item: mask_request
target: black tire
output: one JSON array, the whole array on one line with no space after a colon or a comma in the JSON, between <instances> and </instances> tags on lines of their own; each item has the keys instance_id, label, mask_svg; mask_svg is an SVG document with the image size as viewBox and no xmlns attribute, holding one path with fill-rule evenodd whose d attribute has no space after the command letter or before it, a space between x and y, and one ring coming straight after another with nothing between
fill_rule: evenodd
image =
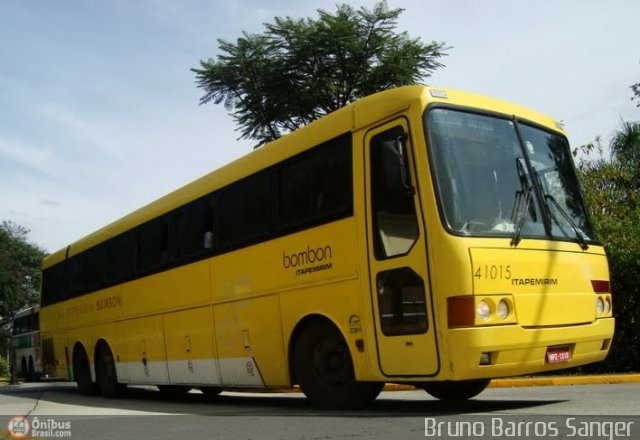
<instances>
[{"instance_id":1,"label":"black tire","mask_svg":"<svg viewBox=\"0 0 640 440\"><path fill-rule=\"evenodd\" d=\"M205 396L209 398L214 398L218 396L222 391L223 390L219 387L213 386L207 386L203 387L200 387L200 389Z\"/></svg>"},{"instance_id":2,"label":"black tire","mask_svg":"<svg viewBox=\"0 0 640 440\"><path fill-rule=\"evenodd\" d=\"M28 371L26 379L28 381L34 381L35 379L35 367L34 360L32 356L29 356L28 365Z\"/></svg>"},{"instance_id":3,"label":"black tire","mask_svg":"<svg viewBox=\"0 0 640 440\"><path fill-rule=\"evenodd\" d=\"M294 374L303 392L314 406L325 408L336 408L345 409L361 407L373 401L381 391L383 384L372 382L356 382L350 351L344 339L337 329L330 325L320 325L316 324L306 328L297 340L294 350Z\"/></svg>"},{"instance_id":4,"label":"black tire","mask_svg":"<svg viewBox=\"0 0 640 440\"><path fill-rule=\"evenodd\" d=\"M26 379L28 376L28 367L27 360L25 356L24 355L21 359L21 367L20 376L24 379Z\"/></svg>"},{"instance_id":5,"label":"black tire","mask_svg":"<svg viewBox=\"0 0 640 440\"><path fill-rule=\"evenodd\" d=\"M87 396L95 394L96 390L96 386L93 381L92 383L89 362L86 353L81 348L75 353L73 363L74 375L79 393Z\"/></svg>"},{"instance_id":6,"label":"black tire","mask_svg":"<svg viewBox=\"0 0 640 440\"><path fill-rule=\"evenodd\" d=\"M420 386L430 395L438 399L449 402L461 402L473 398L482 392L489 384L491 380L489 379L479 379L475 380L455 381L432 382L424 383Z\"/></svg>"},{"instance_id":7,"label":"black tire","mask_svg":"<svg viewBox=\"0 0 640 440\"><path fill-rule=\"evenodd\" d=\"M96 375L98 391L104 398L115 398L120 396L125 386L118 383L117 374L114 359L110 349L105 343L99 347L96 359Z\"/></svg>"}]
</instances>

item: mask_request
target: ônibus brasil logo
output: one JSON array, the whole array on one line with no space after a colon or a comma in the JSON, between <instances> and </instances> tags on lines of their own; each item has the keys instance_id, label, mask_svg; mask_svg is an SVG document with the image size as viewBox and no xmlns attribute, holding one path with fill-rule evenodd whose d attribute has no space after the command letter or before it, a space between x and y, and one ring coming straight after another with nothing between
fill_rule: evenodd
<instances>
[{"instance_id":1,"label":"\u00f4nibus brasil logo","mask_svg":"<svg viewBox=\"0 0 640 440\"><path fill-rule=\"evenodd\" d=\"M9 420L7 427L9 432L13 437L18 438L25 438L29 433L31 428L29 420L25 417L21 416L15 416Z\"/></svg>"},{"instance_id":2,"label":"\u00f4nibus brasil logo","mask_svg":"<svg viewBox=\"0 0 640 440\"><path fill-rule=\"evenodd\" d=\"M9 420L7 425L8 433L14 438L22 439L23 438L71 438L71 421L61 421L51 418L41 419L36 416L30 420L25 416L15 416Z\"/></svg>"}]
</instances>

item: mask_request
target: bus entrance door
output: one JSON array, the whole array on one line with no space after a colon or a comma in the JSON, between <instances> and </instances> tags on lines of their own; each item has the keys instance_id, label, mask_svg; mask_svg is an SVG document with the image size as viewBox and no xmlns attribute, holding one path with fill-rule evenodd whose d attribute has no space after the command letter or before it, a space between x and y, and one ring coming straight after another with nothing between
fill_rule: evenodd
<instances>
[{"instance_id":1,"label":"bus entrance door","mask_svg":"<svg viewBox=\"0 0 640 440\"><path fill-rule=\"evenodd\" d=\"M408 123L407 119L400 119L368 132L366 136L365 151L369 171L366 184L368 203L368 244L371 291L375 321L378 362L382 372L387 376L427 376L435 374L439 368L434 324L428 317L432 316L429 298L429 280L427 271L425 234L418 195L416 191Z\"/></svg>"}]
</instances>

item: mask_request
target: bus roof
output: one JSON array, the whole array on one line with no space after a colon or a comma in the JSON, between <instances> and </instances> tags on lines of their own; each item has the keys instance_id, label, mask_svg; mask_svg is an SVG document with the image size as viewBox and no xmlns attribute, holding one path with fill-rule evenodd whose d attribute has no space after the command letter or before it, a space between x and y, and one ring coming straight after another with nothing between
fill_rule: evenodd
<instances>
[{"instance_id":1,"label":"bus roof","mask_svg":"<svg viewBox=\"0 0 640 440\"><path fill-rule=\"evenodd\" d=\"M148 221L239 179L312 147L322 142L344 133L362 128L417 105L421 109L432 103L438 102L470 108L482 109L530 120L553 130L562 132L561 127L549 117L521 106L485 96L449 89L415 85L401 87L380 92L354 102L268 144L247 154L160 198L50 255L43 262L43 268L49 267Z\"/></svg>"},{"instance_id":2,"label":"bus roof","mask_svg":"<svg viewBox=\"0 0 640 440\"><path fill-rule=\"evenodd\" d=\"M23 309L19 311L14 315L14 319L17 318L33 314L39 311L40 307L41 306L38 305L30 307Z\"/></svg>"}]
</instances>

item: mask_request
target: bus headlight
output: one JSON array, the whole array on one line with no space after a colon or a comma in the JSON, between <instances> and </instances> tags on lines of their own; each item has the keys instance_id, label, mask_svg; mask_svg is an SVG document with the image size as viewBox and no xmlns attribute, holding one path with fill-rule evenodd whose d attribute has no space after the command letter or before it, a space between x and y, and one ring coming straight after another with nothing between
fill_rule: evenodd
<instances>
[{"instance_id":1,"label":"bus headlight","mask_svg":"<svg viewBox=\"0 0 640 440\"><path fill-rule=\"evenodd\" d=\"M496 325L517 324L516 316L515 303L513 297L508 294L503 294L489 295L485 294L480 297L473 295L456 296L447 298L447 313L448 327L452 328L467 327L475 325L479 326Z\"/></svg>"},{"instance_id":2,"label":"bus headlight","mask_svg":"<svg viewBox=\"0 0 640 440\"><path fill-rule=\"evenodd\" d=\"M604 307L604 312L607 313L607 314L612 312L612 308L611 299L608 297L606 297Z\"/></svg>"},{"instance_id":3,"label":"bus headlight","mask_svg":"<svg viewBox=\"0 0 640 440\"><path fill-rule=\"evenodd\" d=\"M597 315L602 315L605 309L605 305L603 299L600 297L597 298L596 307L596 311Z\"/></svg>"},{"instance_id":4,"label":"bus headlight","mask_svg":"<svg viewBox=\"0 0 640 440\"><path fill-rule=\"evenodd\" d=\"M509 306L507 302L503 299L499 301L497 308L497 314L499 318L503 320L507 318L509 314Z\"/></svg>"},{"instance_id":5,"label":"bus headlight","mask_svg":"<svg viewBox=\"0 0 640 440\"><path fill-rule=\"evenodd\" d=\"M486 301L483 300L478 302L476 310L477 316L481 321L487 321L490 317L491 313L491 309L489 305Z\"/></svg>"}]
</instances>

